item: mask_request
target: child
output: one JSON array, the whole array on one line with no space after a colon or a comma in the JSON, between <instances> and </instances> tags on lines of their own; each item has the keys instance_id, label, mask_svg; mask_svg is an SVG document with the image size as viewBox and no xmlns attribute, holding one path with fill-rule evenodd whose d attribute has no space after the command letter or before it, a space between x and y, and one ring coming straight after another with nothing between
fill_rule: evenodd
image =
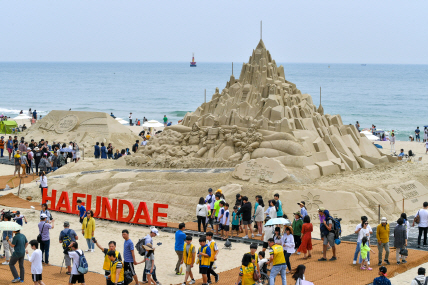
<instances>
[{"instance_id":1,"label":"child","mask_svg":"<svg viewBox=\"0 0 428 285\"><path fill-rule=\"evenodd\" d=\"M210 262L210 266L208 270L207 279L208 283L211 283L211 276L212 274L215 278L215 283L217 283L219 279L219 278L218 274L213 270L215 269L214 262L216 261L219 251L216 242L212 240L213 234L212 232L208 232L206 235L207 245L209 246L211 253Z\"/></svg>"},{"instance_id":2,"label":"child","mask_svg":"<svg viewBox=\"0 0 428 285\"><path fill-rule=\"evenodd\" d=\"M381 276L374 279L372 284L375 285L391 285L391 283L389 279L388 280L386 276L387 274L387 268L383 266L382 265L379 269L378 275ZM413 285L413 280L412 283Z\"/></svg>"},{"instance_id":3,"label":"child","mask_svg":"<svg viewBox=\"0 0 428 285\"><path fill-rule=\"evenodd\" d=\"M82 202L80 199L76 201L78 206L80 220L79 220L81 224L83 221L83 220L86 216L86 210L84 206L83 207Z\"/></svg>"},{"instance_id":4,"label":"child","mask_svg":"<svg viewBox=\"0 0 428 285\"><path fill-rule=\"evenodd\" d=\"M260 269L258 263L259 259L258 261L257 246L258 248L257 244L253 243L251 244L250 245L250 250L249 254L251 255L252 261L257 268L256 268L259 273L260 271Z\"/></svg>"},{"instance_id":5,"label":"child","mask_svg":"<svg viewBox=\"0 0 428 285\"><path fill-rule=\"evenodd\" d=\"M222 199L219 203L219 205L220 207L218 216L219 228L221 232L220 236L223 237L224 232L223 225L223 218L225 211L224 207L225 203Z\"/></svg>"},{"instance_id":6,"label":"child","mask_svg":"<svg viewBox=\"0 0 428 285\"><path fill-rule=\"evenodd\" d=\"M25 224L27 224L27 221L24 215L19 213L21 212L20 211L16 211L16 216L13 218L16 222L17 223L22 226L23 225L22 220L23 219L25 220Z\"/></svg>"},{"instance_id":7,"label":"child","mask_svg":"<svg viewBox=\"0 0 428 285\"><path fill-rule=\"evenodd\" d=\"M154 252L154 249L150 243L149 244L142 246L146 249L147 253L145 259L145 271L147 278L147 284L149 285L154 284L152 285L156 285L156 283L152 278L152 276L155 272Z\"/></svg>"},{"instance_id":8,"label":"child","mask_svg":"<svg viewBox=\"0 0 428 285\"><path fill-rule=\"evenodd\" d=\"M184 285L186 285L187 280L190 275L191 280L189 284L194 284L195 282L192 271L190 270L192 269L195 262L196 252L195 253L195 248L192 244L192 236L188 235L186 237L186 241L184 245L183 252L183 256L181 262L181 264L185 263L186 271L185 278L183 284Z\"/></svg>"},{"instance_id":9,"label":"child","mask_svg":"<svg viewBox=\"0 0 428 285\"><path fill-rule=\"evenodd\" d=\"M230 225L229 227L230 221L230 213L228 209L230 204L226 203L224 205L224 212L222 222L222 233L224 230L225 235L223 236L223 240L227 240L229 238L228 234L229 234Z\"/></svg>"},{"instance_id":10,"label":"child","mask_svg":"<svg viewBox=\"0 0 428 285\"><path fill-rule=\"evenodd\" d=\"M263 243L263 249L261 250L265 251L268 247L268 240L274 236L274 227L272 226L266 226L266 224L263 228L263 233L262 237ZM266 217L265 222L266 223L271 219L268 217Z\"/></svg>"},{"instance_id":11,"label":"child","mask_svg":"<svg viewBox=\"0 0 428 285\"><path fill-rule=\"evenodd\" d=\"M267 265L268 261L265 257L265 253L264 251L260 251L258 254L258 258L259 260L258 265L261 273L263 273L267 275Z\"/></svg>"},{"instance_id":12,"label":"child","mask_svg":"<svg viewBox=\"0 0 428 285\"><path fill-rule=\"evenodd\" d=\"M231 233L233 238L233 232L235 229L236 233L236 236L239 236L240 217L240 215L237 215L238 209L237 205L236 207L235 205L233 208L234 213L233 211L232 216L232 231Z\"/></svg>"},{"instance_id":13,"label":"child","mask_svg":"<svg viewBox=\"0 0 428 285\"><path fill-rule=\"evenodd\" d=\"M361 250L361 257L363 260L361 268L363 270L372 270L372 268L368 267L368 262L367 253L371 251L372 252L375 254L376 253L372 250L370 248L368 245L368 239L367 237L363 237L362 239Z\"/></svg>"},{"instance_id":14,"label":"child","mask_svg":"<svg viewBox=\"0 0 428 285\"><path fill-rule=\"evenodd\" d=\"M206 245L206 237L200 237L199 240L200 248L198 249L198 253L199 273L203 275L202 276L203 281L202 285L207 285L207 274L210 267L210 258L212 253L211 252L210 247Z\"/></svg>"},{"instance_id":15,"label":"child","mask_svg":"<svg viewBox=\"0 0 428 285\"><path fill-rule=\"evenodd\" d=\"M43 281L42 280L42 273L43 269L42 262L42 253L40 249L38 249L38 242L35 240L31 240L29 243L31 247L34 251L31 256L31 258L28 254L28 250L26 250L26 253L28 258L31 263L31 266L32 280L34 283L34 285L45 285Z\"/></svg>"}]
</instances>

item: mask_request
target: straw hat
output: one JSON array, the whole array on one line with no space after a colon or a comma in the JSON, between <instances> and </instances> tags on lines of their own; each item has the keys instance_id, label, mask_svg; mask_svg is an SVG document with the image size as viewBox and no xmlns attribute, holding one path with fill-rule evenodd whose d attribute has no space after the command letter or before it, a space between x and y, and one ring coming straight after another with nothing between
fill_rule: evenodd
<instances>
[{"instance_id":1,"label":"straw hat","mask_svg":"<svg viewBox=\"0 0 428 285\"><path fill-rule=\"evenodd\" d=\"M285 227L285 229L289 229L291 234L293 234L293 230L291 226L289 226L289 225Z\"/></svg>"},{"instance_id":2,"label":"straw hat","mask_svg":"<svg viewBox=\"0 0 428 285\"><path fill-rule=\"evenodd\" d=\"M154 250L155 248L151 245L153 244L148 243L147 245L143 245L143 247L147 250Z\"/></svg>"}]
</instances>

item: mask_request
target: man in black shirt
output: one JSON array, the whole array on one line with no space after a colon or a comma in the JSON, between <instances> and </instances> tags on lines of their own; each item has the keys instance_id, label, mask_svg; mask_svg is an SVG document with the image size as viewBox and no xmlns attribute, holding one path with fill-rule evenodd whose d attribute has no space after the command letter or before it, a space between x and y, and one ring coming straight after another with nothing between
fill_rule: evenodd
<instances>
[{"instance_id":1,"label":"man in black shirt","mask_svg":"<svg viewBox=\"0 0 428 285\"><path fill-rule=\"evenodd\" d=\"M242 214L243 225L245 232L246 236L242 237L245 239L248 239L248 230L249 230L251 234L251 215L252 207L250 202L248 202L248 197L244 196L242 198L243 205L239 210L236 215L238 215Z\"/></svg>"}]
</instances>

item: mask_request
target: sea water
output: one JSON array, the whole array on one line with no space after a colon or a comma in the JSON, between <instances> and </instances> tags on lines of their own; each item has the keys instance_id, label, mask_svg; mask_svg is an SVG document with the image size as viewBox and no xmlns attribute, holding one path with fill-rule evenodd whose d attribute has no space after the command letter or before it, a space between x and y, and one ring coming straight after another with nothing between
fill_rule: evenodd
<instances>
[{"instance_id":1,"label":"sea water","mask_svg":"<svg viewBox=\"0 0 428 285\"><path fill-rule=\"evenodd\" d=\"M63 110L113 112L115 116L128 120L129 113L133 112L133 118L162 121L164 115L175 124L189 111L193 111L204 102L204 89L209 102L216 87L223 89L232 72L230 63L208 63L198 62L196 67L190 67L188 63L0 63L0 114L15 117L22 109L26 114L29 108L36 109L40 115L45 115L51 110ZM354 124L358 120L362 128L369 128L373 123L379 129L389 130L394 129L399 140L407 140L410 135L414 135L414 130L418 126L422 129L428 122L427 109L428 81L428 65L405 65L311 64L284 63L286 79L296 84L302 93L309 93L317 107L320 101L320 87L322 87L322 104L326 113L342 115L343 124ZM234 77L239 77L241 65L234 63Z\"/></svg>"}]
</instances>

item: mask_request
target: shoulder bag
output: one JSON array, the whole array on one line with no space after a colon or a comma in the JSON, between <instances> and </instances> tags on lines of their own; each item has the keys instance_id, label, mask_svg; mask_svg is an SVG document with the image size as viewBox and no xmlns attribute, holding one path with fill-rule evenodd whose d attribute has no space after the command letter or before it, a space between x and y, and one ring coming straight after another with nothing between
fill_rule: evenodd
<instances>
[{"instance_id":1,"label":"shoulder bag","mask_svg":"<svg viewBox=\"0 0 428 285\"><path fill-rule=\"evenodd\" d=\"M46 221L42 227L42 229L37 237L37 241L38 243L42 243L42 235L41 235L43 231L44 226L46 223Z\"/></svg>"},{"instance_id":2,"label":"shoulder bag","mask_svg":"<svg viewBox=\"0 0 428 285\"><path fill-rule=\"evenodd\" d=\"M414 222L418 224L420 223L420 221L419 210L418 212L414 219Z\"/></svg>"},{"instance_id":3,"label":"shoulder bag","mask_svg":"<svg viewBox=\"0 0 428 285\"><path fill-rule=\"evenodd\" d=\"M254 270L253 277L254 281L258 281L260 279L260 275L258 271L257 272L257 267L253 262Z\"/></svg>"}]
</instances>

